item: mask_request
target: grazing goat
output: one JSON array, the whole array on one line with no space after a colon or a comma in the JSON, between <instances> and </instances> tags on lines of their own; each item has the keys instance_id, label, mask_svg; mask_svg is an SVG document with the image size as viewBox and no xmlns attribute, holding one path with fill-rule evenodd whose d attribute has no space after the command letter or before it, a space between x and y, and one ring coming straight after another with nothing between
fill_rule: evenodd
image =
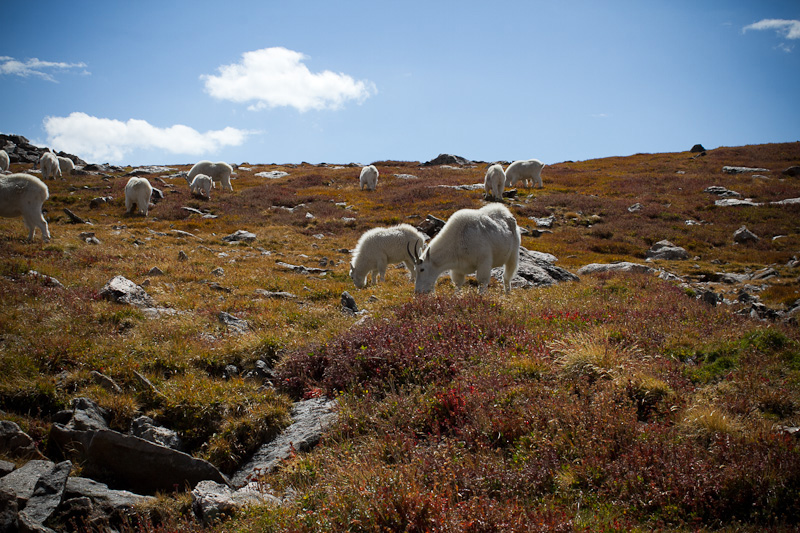
<instances>
[{"instance_id":1,"label":"grazing goat","mask_svg":"<svg viewBox=\"0 0 800 533\"><path fill-rule=\"evenodd\" d=\"M231 166L224 162L218 162L214 163L210 161L204 160L195 164L190 170L188 174L187 180L191 183L195 176L202 174L209 176L214 180L220 181L223 189L233 191L230 179L233 170Z\"/></svg>"},{"instance_id":2,"label":"grazing goat","mask_svg":"<svg viewBox=\"0 0 800 533\"><path fill-rule=\"evenodd\" d=\"M75 166L73 161L67 157L57 156L58 162L59 162L59 166L62 176L74 174L73 173Z\"/></svg>"},{"instance_id":3,"label":"grazing goat","mask_svg":"<svg viewBox=\"0 0 800 533\"><path fill-rule=\"evenodd\" d=\"M504 265L504 289L507 294L511 288L511 280L516 273L518 266L521 236L515 218L504 205L493 203L476 210L472 209L462 209L453 214L442 229L431 241L420 256L414 256L416 276L415 293L431 293L434 289L436 280L443 273L449 270L451 279L458 289L464 284L466 275L475 272L480 286L480 292L485 292L488 287L492 268Z\"/></svg>"},{"instance_id":4,"label":"grazing goat","mask_svg":"<svg viewBox=\"0 0 800 533\"><path fill-rule=\"evenodd\" d=\"M519 182L528 187L532 187L534 185L538 188L543 188L541 172L545 164L536 159L530 159L515 161L508 166L505 173L506 177L506 181L505 185L510 187Z\"/></svg>"},{"instance_id":5,"label":"grazing goat","mask_svg":"<svg viewBox=\"0 0 800 533\"><path fill-rule=\"evenodd\" d=\"M139 212L146 216L148 212L150 199L153 190L151 185L147 179L138 177L131 177L125 188L125 199L126 213L130 214L134 205L136 205Z\"/></svg>"},{"instance_id":6,"label":"grazing goat","mask_svg":"<svg viewBox=\"0 0 800 533\"><path fill-rule=\"evenodd\" d=\"M500 164L494 164L488 168L485 177L484 186L486 199L494 199L501 202L506 180L505 172Z\"/></svg>"},{"instance_id":7,"label":"grazing goat","mask_svg":"<svg viewBox=\"0 0 800 533\"><path fill-rule=\"evenodd\" d=\"M366 187L367 190L375 190L377 186L378 179L379 173L377 169L374 165L370 165L362 168L359 179L360 183L361 191Z\"/></svg>"},{"instance_id":8,"label":"grazing goat","mask_svg":"<svg viewBox=\"0 0 800 533\"><path fill-rule=\"evenodd\" d=\"M9 170L10 164L10 159L8 153L4 150L0 150L0 171L5 171Z\"/></svg>"},{"instance_id":9,"label":"grazing goat","mask_svg":"<svg viewBox=\"0 0 800 533\"><path fill-rule=\"evenodd\" d=\"M415 278L414 264L411 249L414 255L418 256L424 244L424 237L419 231L407 224L401 224L396 226L385 228L374 228L365 232L360 238L353 252L350 271L350 275L356 287L361 289L367 285L367 277L372 282L384 281L387 265L403 262L410 271L412 282Z\"/></svg>"},{"instance_id":10,"label":"grazing goat","mask_svg":"<svg viewBox=\"0 0 800 533\"><path fill-rule=\"evenodd\" d=\"M58 158L53 152L44 152L40 158L39 163L42 174L42 179L46 180L52 178L61 178L62 174Z\"/></svg>"},{"instance_id":11,"label":"grazing goat","mask_svg":"<svg viewBox=\"0 0 800 533\"><path fill-rule=\"evenodd\" d=\"M28 240L32 241L37 227L41 230L43 242L50 241L50 235L47 223L42 214L42 206L49 196L49 189L39 178L23 173L0 176L0 216L9 218L21 216L29 231Z\"/></svg>"},{"instance_id":12,"label":"grazing goat","mask_svg":"<svg viewBox=\"0 0 800 533\"><path fill-rule=\"evenodd\" d=\"M204 174L197 174L191 181L187 178L191 193L196 194L201 194L210 200L210 190L215 187L213 180L211 177Z\"/></svg>"}]
</instances>

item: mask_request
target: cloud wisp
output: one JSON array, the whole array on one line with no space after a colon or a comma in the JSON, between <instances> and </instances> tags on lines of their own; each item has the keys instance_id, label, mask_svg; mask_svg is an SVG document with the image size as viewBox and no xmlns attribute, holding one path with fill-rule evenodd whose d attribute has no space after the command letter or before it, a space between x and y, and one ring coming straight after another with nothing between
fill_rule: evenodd
<instances>
[{"instance_id":1,"label":"cloud wisp","mask_svg":"<svg viewBox=\"0 0 800 533\"><path fill-rule=\"evenodd\" d=\"M217 75L202 75L206 90L214 98L240 103L252 103L247 109L254 110L278 107L292 107L301 112L312 110L338 110L348 101L362 102L376 92L375 84L366 80L357 81L348 75L329 71L314 73L302 62L309 58L301 53L281 47L273 47L243 53L240 63L219 66Z\"/></svg>"},{"instance_id":2,"label":"cloud wisp","mask_svg":"<svg viewBox=\"0 0 800 533\"><path fill-rule=\"evenodd\" d=\"M53 72L60 72L69 71L75 69L83 69L82 74L89 74L86 64L82 62L78 63L74 63L43 61L36 58L32 58L23 62L8 56L0 56L0 74L7 75L13 75L26 78L33 77L56 83L58 82L53 76Z\"/></svg>"},{"instance_id":3,"label":"cloud wisp","mask_svg":"<svg viewBox=\"0 0 800 533\"><path fill-rule=\"evenodd\" d=\"M113 119L99 118L80 112L74 112L66 117L45 117L44 126L49 142L56 150L63 150L94 162L106 161L120 163L126 155L137 149L158 149L174 154L195 155L214 152L224 146L240 146L252 132L228 127L221 130L214 130L201 133L190 127L183 125L176 125L166 128L156 127L143 120L131 119L126 122Z\"/></svg>"},{"instance_id":4,"label":"cloud wisp","mask_svg":"<svg viewBox=\"0 0 800 533\"><path fill-rule=\"evenodd\" d=\"M785 39L792 40L800 39L800 20L774 19L762 19L762 20L744 27L741 32L754 31L774 30L777 35ZM794 47L783 43L778 48L788 52Z\"/></svg>"}]
</instances>

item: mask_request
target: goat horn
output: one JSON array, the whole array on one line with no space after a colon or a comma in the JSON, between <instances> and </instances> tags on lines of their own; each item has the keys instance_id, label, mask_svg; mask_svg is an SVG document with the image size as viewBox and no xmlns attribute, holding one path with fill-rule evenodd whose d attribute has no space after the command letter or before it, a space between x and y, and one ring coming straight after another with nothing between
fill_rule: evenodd
<instances>
[{"instance_id":1,"label":"goat horn","mask_svg":"<svg viewBox=\"0 0 800 533\"><path fill-rule=\"evenodd\" d=\"M420 259L416 252L416 245L415 245L413 254L410 247L410 243L407 243L407 250L415 265L416 265L420 263Z\"/></svg>"}]
</instances>

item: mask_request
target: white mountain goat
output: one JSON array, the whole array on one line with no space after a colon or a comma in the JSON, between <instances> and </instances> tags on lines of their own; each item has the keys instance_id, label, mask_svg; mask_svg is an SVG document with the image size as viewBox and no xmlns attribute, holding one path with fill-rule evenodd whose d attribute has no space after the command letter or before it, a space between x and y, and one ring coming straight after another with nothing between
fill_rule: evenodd
<instances>
[{"instance_id":1,"label":"white mountain goat","mask_svg":"<svg viewBox=\"0 0 800 533\"><path fill-rule=\"evenodd\" d=\"M378 179L379 173L377 169L374 165L370 165L362 168L359 179L360 183L361 191L366 187L367 190L375 190L377 186Z\"/></svg>"},{"instance_id":2,"label":"white mountain goat","mask_svg":"<svg viewBox=\"0 0 800 533\"><path fill-rule=\"evenodd\" d=\"M10 159L8 153L4 150L0 150L0 171L5 171L9 170L10 164Z\"/></svg>"},{"instance_id":3,"label":"white mountain goat","mask_svg":"<svg viewBox=\"0 0 800 533\"><path fill-rule=\"evenodd\" d=\"M201 194L210 200L210 190L215 187L213 180L211 177L204 174L198 174L191 180L187 177L191 193L196 194Z\"/></svg>"},{"instance_id":4,"label":"white mountain goat","mask_svg":"<svg viewBox=\"0 0 800 533\"><path fill-rule=\"evenodd\" d=\"M67 157L57 156L58 162L59 162L59 166L62 176L69 175L73 173L75 166L73 161Z\"/></svg>"},{"instance_id":5,"label":"white mountain goat","mask_svg":"<svg viewBox=\"0 0 800 533\"><path fill-rule=\"evenodd\" d=\"M501 202L506 180L506 176L501 164L494 164L488 168L485 177L484 185L485 193L487 199L495 199Z\"/></svg>"},{"instance_id":6,"label":"white mountain goat","mask_svg":"<svg viewBox=\"0 0 800 533\"><path fill-rule=\"evenodd\" d=\"M58 158L53 152L44 152L40 158L39 164L42 174L42 178L45 180L52 178L54 179L63 177L58 159Z\"/></svg>"},{"instance_id":7,"label":"white mountain goat","mask_svg":"<svg viewBox=\"0 0 800 533\"><path fill-rule=\"evenodd\" d=\"M424 246L424 235L407 223L385 228L373 228L362 234L352 255L350 275L356 287L361 288L366 286L368 276L370 282L384 281L387 265L403 262L410 272L412 281L415 279L414 256L418 256Z\"/></svg>"},{"instance_id":8,"label":"white mountain goat","mask_svg":"<svg viewBox=\"0 0 800 533\"><path fill-rule=\"evenodd\" d=\"M134 205L136 205L139 212L146 216L148 212L150 199L153 190L151 185L147 179L138 177L131 177L125 188L125 199L126 213L131 213Z\"/></svg>"},{"instance_id":9,"label":"white mountain goat","mask_svg":"<svg viewBox=\"0 0 800 533\"><path fill-rule=\"evenodd\" d=\"M504 265L504 288L506 293L510 292L512 278L517 273L521 236L515 218L507 208L501 204L493 203L476 210L472 209L462 209L453 214L442 229L431 241L420 256L415 257L416 282L415 293L429 293L434 290L436 281L442 273L449 270L451 279L458 289L464 284L466 275L474 272L480 285L480 293L487 291L492 268Z\"/></svg>"},{"instance_id":10,"label":"white mountain goat","mask_svg":"<svg viewBox=\"0 0 800 533\"><path fill-rule=\"evenodd\" d=\"M510 187L519 182L528 187L536 186L538 188L543 188L541 172L545 164L536 159L523 160L515 161L508 166L505 172L506 177L506 181L505 185Z\"/></svg>"},{"instance_id":11,"label":"white mountain goat","mask_svg":"<svg viewBox=\"0 0 800 533\"><path fill-rule=\"evenodd\" d=\"M220 181L222 188L232 191L232 186L230 182L230 178L233 170L231 166L224 162L213 162L204 160L195 164L190 170L187 178L190 183L196 175L203 174L211 177L212 179Z\"/></svg>"},{"instance_id":12,"label":"white mountain goat","mask_svg":"<svg viewBox=\"0 0 800 533\"><path fill-rule=\"evenodd\" d=\"M18 173L4 176L0 176L0 216L10 218L21 216L29 231L28 240L32 242L37 226L40 230L44 241L50 241L48 225L42 214L42 206L49 196L49 189L39 178L23 173Z\"/></svg>"}]
</instances>

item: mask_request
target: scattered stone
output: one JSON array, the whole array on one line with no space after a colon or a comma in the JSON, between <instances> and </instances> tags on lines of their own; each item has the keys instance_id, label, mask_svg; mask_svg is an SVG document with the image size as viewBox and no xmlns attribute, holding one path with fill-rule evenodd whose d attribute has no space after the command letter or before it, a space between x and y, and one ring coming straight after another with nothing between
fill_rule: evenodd
<instances>
[{"instance_id":1,"label":"scattered stone","mask_svg":"<svg viewBox=\"0 0 800 533\"><path fill-rule=\"evenodd\" d=\"M223 377L225 380L229 380L239 376L240 373L238 368L234 365L230 364L225 366L223 370Z\"/></svg>"},{"instance_id":2,"label":"scattered stone","mask_svg":"<svg viewBox=\"0 0 800 533\"><path fill-rule=\"evenodd\" d=\"M140 416L131 421L130 434L136 437L176 450L182 450L183 446L181 439L177 432L165 427L156 425L153 419L147 416Z\"/></svg>"},{"instance_id":3,"label":"scattered stone","mask_svg":"<svg viewBox=\"0 0 800 533\"><path fill-rule=\"evenodd\" d=\"M343 311L349 314L356 314L359 310L354 298L346 291L344 291L341 296L341 307Z\"/></svg>"},{"instance_id":4,"label":"scattered stone","mask_svg":"<svg viewBox=\"0 0 800 533\"><path fill-rule=\"evenodd\" d=\"M12 532L19 531L18 513L19 508L15 494L7 489L0 489L0 531L5 532Z\"/></svg>"},{"instance_id":5,"label":"scattered stone","mask_svg":"<svg viewBox=\"0 0 800 533\"><path fill-rule=\"evenodd\" d=\"M418 177L414 175L408 174L394 174L394 177L400 179L409 180L413 180L418 179Z\"/></svg>"},{"instance_id":6,"label":"scattered stone","mask_svg":"<svg viewBox=\"0 0 800 533\"><path fill-rule=\"evenodd\" d=\"M262 289L255 289L255 293L260 296L277 299L294 299L298 297L293 294L288 292L278 291L269 291Z\"/></svg>"},{"instance_id":7,"label":"scattered stone","mask_svg":"<svg viewBox=\"0 0 800 533\"><path fill-rule=\"evenodd\" d=\"M23 508L33 494L37 483L40 477L51 471L55 466L54 462L47 460L31 460L0 479L0 492L8 491L15 495L17 503Z\"/></svg>"},{"instance_id":8,"label":"scattered stone","mask_svg":"<svg viewBox=\"0 0 800 533\"><path fill-rule=\"evenodd\" d=\"M143 288L137 285L123 276L117 276L111 279L99 292L99 295L104 298L119 303L132 305L140 308L155 307L155 301L145 292Z\"/></svg>"},{"instance_id":9,"label":"scattered stone","mask_svg":"<svg viewBox=\"0 0 800 533\"><path fill-rule=\"evenodd\" d=\"M662 240L653 245L646 253L646 257L651 260L684 260L689 258L688 252L683 248L675 245L667 240Z\"/></svg>"},{"instance_id":10,"label":"scattered stone","mask_svg":"<svg viewBox=\"0 0 800 533\"><path fill-rule=\"evenodd\" d=\"M764 168L758 168L735 166L723 166L722 172L730 174L752 173L759 172L768 172L771 170Z\"/></svg>"},{"instance_id":11,"label":"scattered stone","mask_svg":"<svg viewBox=\"0 0 800 533\"><path fill-rule=\"evenodd\" d=\"M36 482L34 489L24 508L20 513L31 519L35 524L42 524L50 517L61 502L67 479L73 464L68 460L55 465L49 471L42 474Z\"/></svg>"},{"instance_id":12,"label":"scattered stone","mask_svg":"<svg viewBox=\"0 0 800 533\"><path fill-rule=\"evenodd\" d=\"M775 269L770 267L766 267L755 272L751 274L750 279L754 281L763 281L780 275Z\"/></svg>"},{"instance_id":13,"label":"scattered stone","mask_svg":"<svg viewBox=\"0 0 800 533\"><path fill-rule=\"evenodd\" d=\"M94 209L111 202L114 198L111 196L107 196L105 197L97 197L92 199L89 204L89 209Z\"/></svg>"},{"instance_id":14,"label":"scattered stone","mask_svg":"<svg viewBox=\"0 0 800 533\"><path fill-rule=\"evenodd\" d=\"M40 280L43 286L50 287L59 288L63 289L64 285L58 280L50 276L41 274L34 270L29 270L26 275L33 278Z\"/></svg>"},{"instance_id":15,"label":"scattered stone","mask_svg":"<svg viewBox=\"0 0 800 533\"><path fill-rule=\"evenodd\" d=\"M730 190L722 186L714 186L710 186L705 189L704 188L704 192L715 195L723 197L741 197L740 193Z\"/></svg>"},{"instance_id":16,"label":"scattered stone","mask_svg":"<svg viewBox=\"0 0 800 533\"><path fill-rule=\"evenodd\" d=\"M68 478L63 496L64 504L71 501L84 502L80 505L84 508L82 514L104 513L106 520L122 523L129 522L135 507L155 501L155 497L139 495L125 490L110 490L107 485L87 478L74 476ZM112 531L112 528L106 528L107 531ZM89 505L84 504L88 499ZM69 520L62 520L63 523Z\"/></svg>"},{"instance_id":17,"label":"scattered stone","mask_svg":"<svg viewBox=\"0 0 800 533\"><path fill-rule=\"evenodd\" d=\"M12 472L15 468L15 464L8 461L0 460L0 478Z\"/></svg>"},{"instance_id":18,"label":"scattered stone","mask_svg":"<svg viewBox=\"0 0 800 533\"><path fill-rule=\"evenodd\" d=\"M63 211L68 217L69 218L71 223L78 224L87 224L87 221L78 216L69 209L64 207Z\"/></svg>"},{"instance_id":19,"label":"scattered stone","mask_svg":"<svg viewBox=\"0 0 800 533\"><path fill-rule=\"evenodd\" d=\"M253 242L256 238L256 234L243 230L239 230L232 234L222 238L223 241L231 243L234 242Z\"/></svg>"},{"instance_id":20,"label":"scattered stone","mask_svg":"<svg viewBox=\"0 0 800 533\"><path fill-rule=\"evenodd\" d=\"M212 282L208 284L208 285L211 290L213 290L228 293L232 293L232 289L221 285L217 282Z\"/></svg>"},{"instance_id":21,"label":"scattered stone","mask_svg":"<svg viewBox=\"0 0 800 533\"><path fill-rule=\"evenodd\" d=\"M266 172L262 172L254 174L255 177L259 177L269 179L278 179L289 175L289 173L282 171L275 170L275 171Z\"/></svg>"},{"instance_id":22,"label":"scattered stone","mask_svg":"<svg viewBox=\"0 0 800 533\"><path fill-rule=\"evenodd\" d=\"M181 209L190 212L190 213L199 215L203 218L210 219L214 219L218 218L218 216L198 210L199 209L188 207L181 207Z\"/></svg>"},{"instance_id":23,"label":"scattered stone","mask_svg":"<svg viewBox=\"0 0 800 533\"><path fill-rule=\"evenodd\" d=\"M146 376L135 370L133 370L133 375L139 383L144 392L155 395L157 397L163 398L165 397Z\"/></svg>"},{"instance_id":24,"label":"scattered stone","mask_svg":"<svg viewBox=\"0 0 800 533\"><path fill-rule=\"evenodd\" d=\"M286 269L291 270L297 273L304 274L323 274L331 271L328 269L319 268L313 267L307 267L300 265L294 265L286 263L280 261L276 261L276 264L280 267Z\"/></svg>"},{"instance_id":25,"label":"scattered stone","mask_svg":"<svg viewBox=\"0 0 800 533\"><path fill-rule=\"evenodd\" d=\"M607 272L634 272L649 273L654 272L652 268L642 264L630 262L620 262L607 264L595 263L588 264L578 269L577 274L582 275L593 274Z\"/></svg>"},{"instance_id":26,"label":"scattered stone","mask_svg":"<svg viewBox=\"0 0 800 533\"><path fill-rule=\"evenodd\" d=\"M746 226L742 226L734 232L733 236L733 240L738 243L742 244L756 242L760 239L756 235L747 229Z\"/></svg>"},{"instance_id":27,"label":"scattered stone","mask_svg":"<svg viewBox=\"0 0 800 533\"><path fill-rule=\"evenodd\" d=\"M185 231L172 229L171 232L174 235L178 237L190 237L195 239L202 240L202 239L191 233Z\"/></svg>"},{"instance_id":28,"label":"scattered stone","mask_svg":"<svg viewBox=\"0 0 800 533\"><path fill-rule=\"evenodd\" d=\"M446 154L440 154L435 158L427 162L420 164L424 167L430 166L445 165L456 165L460 166L471 165L472 162L462 157L456 155Z\"/></svg>"},{"instance_id":29,"label":"scattered stone","mask_svg":"<svg viewBox=\"0 0 800 533\"><path fill-rule=\"evenodd\" d=\"M335 410L336 402L323 397L305 400L295 403L291 412L293 423L275 439L271 442L264 445L231 477L233 485L239 487L253 480L261 473L265 474L273 471L286 459L298 452L306 452L313 448L319 441L323 432L338 418Z\"/></svg>"},{"instance_id":30,"label":"scattered stone","mask_svg":"<svg viewBox=\"0 0 800 533\"><path fill-rule=\"evenodd\" d=\"M37 449L33 440L29 435L22 431L18 425L12 421L0 420L0 453L6 454L11 457L28 458L41 458L43 457Z\"/></svg>"},{"instance_id":31,"label":"scattered stone","mask_svg":"<svg viewBox=\"0 0 800 533\"><path fill-rule=\"evenodd\" d=\"M192 491L192 509L195 515L205 524L209 525L222 518L233 514L241 509L250 505L270 503L277 506L281 503L280 499L262 489L255 481L236 491L232 490L229 486L212 481L201 481Z\"/></svg>"},{"instance_id":32,"label":"scattered stone","mask_svg":"<svg viewBox=\"0 0 800 533\"><path fill-rule=\"evenodd\" d=\"M184 250L180 250L178 254L178 260L183 262L184 261L188 260L188 257Z\"/></svg>"},{"instance_id":33,"label":"scattered stone","mask_svg":"<svg viewBox=\"0 0 800 533\"><path fill-rule=\"evenodd\" d=\"M531 217L531 219L536 223L537 227L552 228L555 221L555 215L549 215L551 216L541 218Z\"/></svg>"},{"instance_id":34,"label":"scattered stone","mask_svg":"<svg viewBox=\"0 0 800 533\"><path fill-rule=\"evenodd\" d=\"M716 200L714 204L716 206L722 207L739 206L760 206L764 204L755 202L750 198L741 199L733 198L725 198L727 199Z\"/></svg>"},{"instance_id":35,"label":"scattered stone","mask_svg":"<svg viewBox=\"0 0 800 533\"><path fill-rule=\"evenodd\" d=\"M98 245L102 243L96 236L94 232L81 232L78 236L79 238L88 244Z\"/></svg>"},{"instance_id":36,"label":"scattered stone","mask_svg":"<svg viewBox=\"0 0 800 533\"><path fill-rule=\"evenodd\" d=\"M690 152L693 153L699 153L704 152L707 150L700 144L696 144L691 148Z\"/></svg>"},{"instance_id":37,"label":"scattered stone","mask_svg":"<svg viewBox=\"0 0 800 533\"><path fill-rule=\"evenodd\" d=\"M417 227L418 230L432 238L443 228L446 223L445 221L436 217L432 215L428 214L425 219Z\"/></svg>"},{"instance_id":38,"label":"scattered stone","mask_svg":"<svg viewBox=\"0 0 800 533\"><path fill-rule=\"evenodd\" d=\"M111 378L97 371L92 370L90 374L95 383L103 388L108 391L117 394L121 394L123 391L115 381Z\"/></svg>"},{"instance_id":39,"label":"scattered stone","mask_svg":"<svg viewBox=\"0 0 800 533\"><path fill-rule=\"evenodd\" d=\"M238 318L226 312L220 312L218 316L219 321L227 326L232 329L240 333L244 333L250 330L250 325L246 320Z\"/></svg>"},{"instance_id":40,"label":"scattered stone","mask_svg":"<svg viewBox=\"0 0 800 533\"><path fill-rule=\"evenodd\" d=\"M632 213L641 211L643 209L643 205L642 204L638 202L628 207L628 211Z\"/></svg>"},{"instance_id":41,"label":"scattered stone","mask_svg":"<svg viewBox=\"0 0 800 533\"><path fill-rule=\"evenodd\" d=\"M800 176L800 166L791 166L782 171L782 175L785 175L791 177L795 177Z\"/></svg>"},{"instance_id":42,"label":"scattered stone","mask_svg":"<svg viewBox=\"0 0 800 533\"><path fill-rule=\"evenodd\" d=\"M512 288L546 287L562 282L579 280L577 276L560 267L553 265L558 259L551 254L529 250L520 246L518 270L511 282ZM500 282L503 277L503 267L499 267L492 270L492 276Z\"/></svg>"},{"instance_id":43,"label":"scattered stone","mask_svg":"<svg viewBox=\"0 0 800 533\"><path fill-rule=\"evenodd\" d=\"M224 276L225 272L223 268L221 267L217 267L211 271L211 274L215 276L222 277Z\"/></svg>"},{"instance_id":44,"label":"scattered stone","mask_svg":"<svg viewBox=\"0 0 800 533\"><path fill-rule=\"evenodd\" d=\"M723 296L710 290L702 290L698 296L698 299L714 307L723 301Z\"/></svg>"}]
</instances>

